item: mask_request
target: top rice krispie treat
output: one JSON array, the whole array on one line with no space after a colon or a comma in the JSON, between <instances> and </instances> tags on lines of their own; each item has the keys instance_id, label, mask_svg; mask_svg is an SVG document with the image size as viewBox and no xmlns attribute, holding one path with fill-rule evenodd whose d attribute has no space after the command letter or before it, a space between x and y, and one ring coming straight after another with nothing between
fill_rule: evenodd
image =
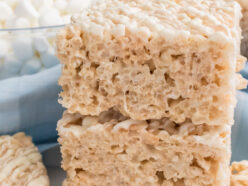
<instances>
[{"instance_id":1,"label":"top rice krispie treat","mask_svg":"<svg viewBox=\"0 0 248 186\"><path fill-rule=\"evenodd\" d=\"M72 24L60 32L57 37L58 56L63 64L62 75L59 82L63 89L60 102L70 113L78 112L84 115L96 115L111 108L116 108L123 114L137 120L154 119L159 119L163 117L168 117L175 122L180 123L188 119L195 124L205 123L212 125L233 124L233 111L235 104L235 89L239 87L240 78L236 78L236 72L242 68L243 59L240 55L240 43L241 33L239 25L241 14L241 7L236 1L217 0L102 0L72 19Z\"/></svg>"}]
</instances>

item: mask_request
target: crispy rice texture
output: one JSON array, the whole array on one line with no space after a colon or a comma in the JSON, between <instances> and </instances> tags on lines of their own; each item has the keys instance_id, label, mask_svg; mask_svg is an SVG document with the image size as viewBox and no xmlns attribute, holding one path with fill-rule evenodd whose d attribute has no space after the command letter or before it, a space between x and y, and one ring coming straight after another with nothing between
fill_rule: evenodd
<instances>
[{"instance_id":1,"label":"crispy rice texture","mask_svg":"<svg viewBox=\"0 0 248 186\"><path fill-rule=\"evenodd\" d=\"M32 142L32 139L23 133L18 133L13 136L0 136L0 185L3 186L49 186L49 181L46 170L42 162L41 156L37 149Z\"/></svg>"},{"instance_id":2,"label":"crispy rice texture","mask_svg":"<svg viewBox=\"0 0 248 186\"><path fill-rule=\"evenodd\" d=\"M246 160L239 162L233 162L231 166L231 174L232 172L231 179L231 186L248 186L248 161Z\"/></svg>"},{"instance_id":3,"label":"crispy rice texture","mask_svg":"<svg viewBox=\"0 0 248 186\"><path fill-rule=\"evenodd\" d=\"M61 144L61 150L63 159L62 163L62 167L67 173L67 177L63 185L66 186L101 186L135 186L139 185L150 186L227 186L230 182L230 171L229 167L230 151L230 126L208 126L204 124L197 126L189 122L184 123L179 125L165 118L157 120L138 121L125 117L116 111L111 110L106 112L101 113L99 117L93 116L83 116L79 114L71 114L65 112L62 119L58 122L59 143Z\"/></svg>"},{"instance_id":4,"label":"crispy rice texture","mask_svg":"<svg viewBox=\"0 0 248 186\"><path fill-rule=\"evenodd\" d=\"M239 25L242 10L237 2L222 0L128 0L102 0L79 15L74 17L72 23L60 32L57 37L57 54L63 65L62 74L59 83L63 89L60 102L71 113L79 112L83 115L99 115L102 111L106 111L111 108L117 108L122 114L135 120L156 119L167 117L178 123L182 123L190 119L194 124L223 125L233 123L233 111L235 104L235 88L245 88L246 82L240 78L235 78L236 72L242 69L245 59L240 56L240 45L241 31Z\"/></svg>"}]
</instances>

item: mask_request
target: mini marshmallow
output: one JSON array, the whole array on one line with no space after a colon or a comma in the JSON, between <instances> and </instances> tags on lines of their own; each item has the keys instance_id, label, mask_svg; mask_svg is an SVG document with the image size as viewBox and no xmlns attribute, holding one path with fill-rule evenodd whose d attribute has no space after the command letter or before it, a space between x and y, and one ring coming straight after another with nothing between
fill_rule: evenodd
<instances>
[{"instance_id":1,"label":"mini marshmallow","mask_svg":"<svg viewBox=\"0 0 248 186\"><path fill-rule=\"evenodd\" d=\"M67 10L69 13L74 14L76 12L80 12L84 9L88 7L89 7L90 3L91 5L92 0L70 0L69 2L68 0L68 5Z\"/></svg>"},{"instance_id":2,"label":"mini marshmallow","mask_svg":"<svg viewBox=\"0 0 248 186\"><path fill-rule=\"evenodd\" d=\"M69 15L64 16L62 17L63 21L63 23L68 24L71 22L71 16Z\"/></svg>"},{"instance_id":3,"label":"mini marshmallow","mask_svg":"<svg viewBox=\"0 0 248 186\"><path fill-rule=\"evenodd\" d=\"M13 15L13 11L12 11L11 7L9 7L7 3L3 2L0 2L0 20L4 20L3 21L7 19Z\"/></svg>"},{"instance_id":4,"label":"mini marshmallow","mask_svg":"<svg viewBox=\"0 0 248 186\"><path fill-rule=\"evenodd\" d=\"M7 19L5 23L5 27L8 28L14 28L15 27L15 23L16 19L15 17L10 17L12 18Z\"/></svg>"},{"instance_id":5,"label":"mini marshmallow","mask_svg":"<svg viewBox=\"0 0 248 186\"><path fill-rule=\"evenodd\" d=\"M10 6L14 6L18 0L1 0L1 2L5 2L6 3Z\"/></svg>"},{"instance_id":6,"label":"mini marshmallow","mask_svg":"<svg viewBox=\"0 0 248 186\"><path fill-rule=\"evenodd\" d=\"M37 35L35 31L30 31L4 32L0 33L0 79L27 74L31 74L51 67L58 64L59 61L54 52L55 40L56 31L44 30L39 30ZM24 28L44 26L50 26L70 23L71 15L75 13L81 12L81 10L89 6L89 5L96 0L0 0L0 28Z\"/></svg>"},{"instance_id":7,"label":"mini marshmallow","mask_svg":"<svg viewBox=\"0 0 248 186\"><path fill-rule=\"evenodd\" d=\"M0 34L0 38L8 39L9 35L9 34L10 33L1 31Z\"/></svg>"},{"instance_id":8,"label":"mini marshmallow","mask_svg":"<svg viewBox=\"0 0 248 186\"><path fill-rule=\"evenodd\" d=\"M35 20L36 19L31 19L33 20L24 17L16 18L17 17L13 17L11 18L6 21L6 25L4 25L8 28L27 28L35 26L39 26L38 25Z\"/></svg>"},{"instance_id":9,"label":"mini marshmallow","mask_svg":"<svg viewBox=\"0 0 248 186\"><path fill-rule=\"evenodd\" d=\"M9 48L10 50L10 46L8 41L3 39L0 39L0 59L2 59L5 55L6 57L6 53L7 55Z\"/></svg>"},{"instance_id":10,"label":"mini marshmallow","mask_svg":"<svg viewBox=\"0 0 248 186\"><path fill-rule=\"evenodd\" d=\"M48 52L42 53L40 54L41 60L45 67L46 68L50 68L58 64L59 64L59 60L55 55L54 49L52 48L50 48Z\"/></svg>"},{"instance_id":11,"label":"mini marshmallow","mask_svg":"<svg viewBox=\"0 0 248 186\"><path fill-rule=\"evenodd\" d=\"M43 7L45 6L48 7L53 7L53 2L54 4L53 0L32 0L32 3L37 10L38 10Z\"/></svg>"},{"instance_id":12,"label":"mini marshmallow","mask_svg":"<svg viewBox=\"0 0 248 186\"><path fill-rule=\"evenodd\" d=\"M39 10L40 17L44 15L48 12L52 10L50 9L52 9L54 8L46 5L44 5L40 7ZM39 17L39 19L40 19L40 18Z\"/></svg>"},{"instance_id":13,"label":"mini marshmallow","mask_svg":"<svg viewBox=\"0 0 248 186\"><path fill-rule=\"evenodd\" d=\"M28 75L33 74L39 72L41 68L41 64L39 60L40 59L33 58L35 59L32 59L26 62L23 66L20 72L20 75Z\"/></svg>"},{"instance_id":14,"label":"mini marshmallow","mask_svg":"<svg viewBox=\"0 0 248 186\"><path fill-rule=\"evenodd\" d=\"M16 17L26 17L35 18L39 17L39 14L38 13L30 1L31 0L19 0L15 10Z\"/></svg>"},{"instance_id":15,"label":"mini marshmallow","mask_svg":"<svg viewBox=\"0 0 248 186\"><path fill-rule=\"evenodd\" d=\"M53 8L52 8L48 10L40 16L39 20L39 24L42 26L49 26L63 24L63 22L58 10Z\"/></svg>"},{"instance_id":16,"label":"mini marshmallow","mask_svg":"<svg viewBox=\"0 0 248 186\"><path fill-rule=\"evenodd\" d=\"M4 59L4 63L3 68L6 74L7 73L13 75L18 75L19 72L23 64L22 63L22 62L13 56L8 56Z\"/></svg>"},{"instance_id":17,"label":"mini marshmallow","mask_svg":"<svg viewBox=\"0 0 248 186\"><path fill-rule=\"evenodd\" d=\"M49 48L50 45L49 44L48 40L43 36L37 36L33 38L34 46L37 51L41 53L44 52L46 52Z\"/></svg>"},{"instance_id":18,"label":"mini marshmallow","mask_svg":"<svg viewBox=\"0 0 248 186\"><path fill-rule=\"evenodd\" d=\"M54 7L55 7L61 11L65 10L67 6L67 4L66 0L55 0Z\"/></svg>"},{"instance_id":19,"label":"mini marshmallow","mask_svg":"<svg viewBox=\"0 0 248 186\"><path fill-rule=\"evenodd\" d=\"M31 24L29 20L23 17L19 17L21 18L17 18L15 22L15 28L26 28L31 26Z\"/></svg>"},{"instance_id":20,"label":"mini marshmallow","mask_svg":"<svg viewBox=\"0 0 248 186\"><path fill-rule=\"evenodd\" d=\"M18 37L13 38L12 42L12 46L14 53L15 57L25 62L32 58L34 54L33 44L32 41L31 37L25 36L27 37L20 36Z\"/></svg>"}]
</instances>

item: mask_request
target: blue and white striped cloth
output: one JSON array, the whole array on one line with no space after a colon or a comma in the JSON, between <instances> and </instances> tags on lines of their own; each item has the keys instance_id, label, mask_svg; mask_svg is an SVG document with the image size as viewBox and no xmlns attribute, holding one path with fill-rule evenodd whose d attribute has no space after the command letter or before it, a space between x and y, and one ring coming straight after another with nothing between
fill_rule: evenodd
<instances>
[{"instance_id":1,"label":"blue and white striped cloth","mask_svg":"<svg viewBox=\"0 0 248 186\"><path fill-rule=\"evenodd\" d=\"M6 80L0 81L0 135L17 133L19 131L23 131L32 136L34 141L39 147L41 151L42 151L56 144L57 140L56 123L61 118L63 110L62 106L57 103L60 88L57 84L57 81L60 75L60 65L57 66L50 69L31 76L26 76L8 79ZM233 126L232 137L232 160L237 160L248 159L248 89L237 93L238 102L235 113L235 125ZM246 67L241 73L245 77L248 79L248 63Z\"/></svg>"}]
</instances>

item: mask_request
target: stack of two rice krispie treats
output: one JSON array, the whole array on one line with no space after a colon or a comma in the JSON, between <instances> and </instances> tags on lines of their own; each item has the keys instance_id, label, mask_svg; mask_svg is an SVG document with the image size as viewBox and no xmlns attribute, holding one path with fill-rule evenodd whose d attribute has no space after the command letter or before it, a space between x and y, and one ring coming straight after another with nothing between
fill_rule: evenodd
<instances>
[{"instance_id":1,"label":"stack of two rice krispie treats","mask_svg":"<svg viewBox=\"0 0 248 186\"><path fill-rule=\"evenodd\" d=\"M58 55L63 65L62 75L58 83L63 87L60 103L68 109L58 123L59 140L63 158L62 167L68 173L64 185L105 186L152 186L226 186L230 184L230 136L235 104L235 91L239 88L243 88L246 84L244 80L236 74L242 67L245 60L240 54L240 46L241 32L239 24L241 16L241 8L237 2L229 0L102 0L72 19L72 24L59 33L57 39Z\"/></svg>"}]
</instances>

